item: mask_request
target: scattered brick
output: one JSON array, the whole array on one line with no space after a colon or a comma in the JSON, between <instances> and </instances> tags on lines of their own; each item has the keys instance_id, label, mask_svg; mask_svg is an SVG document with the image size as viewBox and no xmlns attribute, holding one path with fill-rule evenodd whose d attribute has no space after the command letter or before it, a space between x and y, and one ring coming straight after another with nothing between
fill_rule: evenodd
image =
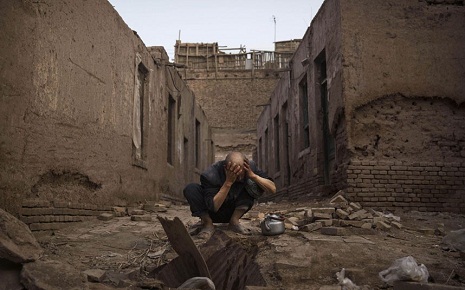
<instances>
[{"instance_id":1,"label":"scattered brick","mask_svg":"<svg viewBox=\"0 0 465 290\"><path fill-rule=\"evenodd\" d=\"M359 210L349 215L348 218L351 220L360 220L367 217L367 211L363 209L362 209L360 210Z\"/></svg>"},{"instance_id":2,"label":"scattered brick","mask_svg":"<svg viewBox=\"0 0 465 290\"><path fill-rule=\"evenodd\" d=\"M357 203L352 202L348 205L355 210L361 210L362 208L362 206L358 203Z\"/></svg>"},{"instance_id":3,"label":"scattered brick","mask_svg":"<svg viewBox=\"0 0 465 290\"><path fill-rule=\"evenodd\" d=\"M326 208L311 208L312 212L315 213L322 213L331 214L335 213L335 208L331 207L331 208L324 207Z\"/></svg>"},{"instance_id":4,"label":"scattered brick","mask_svg":"<svg viewBox=\"0 0 465 290\"><path fill-rule=\"evenodd\" d=\"M398 222L394 221L393 222L392 220L391 225L398 229L401 229L402 228L402 224Z\"/></svg>"},{"instance_id":5,"label":"scattered brick","mask_svg":"<svg viewBox=\"0 0 465 290\"><path fill-rule=\"evenodd\" d=\"M383 222L385 221L384 217L373 217L373 223L375 224L379 222Z\"/></svg>"},{"instance_id":6,"label":"scattered brick","mask_svg":"<svg viewBox=\"0 0 465 290\"><path fill-rule=\"evenodd\" d=\"M333 219L324 219L322 220L317 220L314 222L318 222L322 223L323 226L328 227L333 225Z\"/></svg>"},{"instance_id":7,"label":"scattered brick","mask_svg":"<svg viewBox=\"0 0 465 290\"><path fill-rule=\"evenodd\" d=\"M296 228L296 226L290 223L286 222L283 224L285 225L285 229L290 230L294 229L295 226Z\"/></svg>"},{"instance_id":8,"label":"scattered brick","mask_svg":"<svg viewBox=\"0 0 465 290\"><path fill-rule=\"evenodd\" d=\"M107 213L103 213L99 215L98 218L100 220L107 221L113 219L114 215L113 217L113 214Z\"/></svg>"},{"instance_id":9,"label":"scattered brick","mask_svg":"<svg viewBox=\"0 0 465 290\"><path fill-rule=\"evenodd\" d=\"M304 214L304 217L307 219L311 219L313 218L313 214L312 209L307 209Z\"/></svg>"},{"instance_id":10,"label":"scattered brick","mask_svg":"<svg viewBox=\"0 0 465 290\"><path fill-rule=\"evenodd\" d=\"M143 210L150 212L155 212L156 210L155 205L153 204L144 204L143 206Z\"/></svg>"},{"instance_id":11,"label":"scattered brick","mask_svg":"<svg viewBox=\"0 0 465 290\"><path fill-rule=\"evenodd\" d=\"M161 200L155 205L160 206L162 206L168 208L170 208L172 206L172 202L170 201Z\"/></svg>"},{"instance_id":12,"label":"scattered brick","mask_svg":"<svg viewBox=\"0 0 465 290\"><path fill-rule=\"evenodd\" d=\"M299 230L308 232L312 232L316 230L321 229L323 225L322 224L321 222L317 222L309 224L303 226L299 228Z\"/></svg>"},{"instance_id":13,"label":"scattered brick","mask_svg":"<svg viewBox=\"0 0 465 290\"><path fill-rule=\"evenodd\" d=\"M346 230L344 228L338 227L324 227L320 229L321 234L327 235L338 236L342 236L347 234Z\"/></svg>"},{"instance_id":14,"label":"scattered brick","mask_svg":"<svg viewBox=\"0 0 465 290\"><path fill-rule=\"evenodd\" d=\"M299 224L299 219L296 217L290 217L286 219L286 222L296 226L300 225Z\"/></svg>"},{"instance_id":15,"label":"scattered brick","mask_svg":"<svg viewBox=\"0 0 465 290\"><path fill-rule=\"evenodd\" d=\"M101 282L105 279L106 275L106 271L99 269L89 269L82 272L87 276L87 280L90 282Z\"/></svg>"},{"instance_id":16,"label":"scattered brick","mask_svg":"<svg viewBox=\"0 0 465 290\"><path fill-rule=\"evenodd\" d=\"M366 229L371 229L373 226L373 224L369 222L365 222L361 227L361 228Z\"/></svg>"},{"instance_id":17,"label":"scattered brick","mask_svg":"<svg viewBox=\"0 0 465 290\"><path fill-rule=\"evenodd\" d=\"M136 215L144 215L147 213L143 210L139 209L133 209L130 213L131 216Z\"/></svg>"},{"instance_id":18,"label":"scattered brick","mask_svg":"<svg viewBox=\"0 0 465 290\"><path fill-rule=\"evenodd\" d=\"M332 219L332 217L333 217L331 213L317 212L313 211L313 219Z\"/></svg>"},{"instance_id":19,"label":"scattered brick","mask_svg":"<svg viewBox=\"0 0 465 290\"><path fill-rule=\"evenodd\" d=\"M376 224L376 228L382 230L390 230L391 228L391 226L385 222L381 221L378 221Z\"/></svg>"},{"instance_id":20,"label":"scattered brick","mask_svg":"<svg viewBox=\"0 0 465 290\"><path fill-rule=\"evenodd\" d=\"M341 221L341 226L351 226L361 228L365 223L366 222L360 221L346 220L342 220L344 221Z\"/></svg>"},{"instance_id":21,"label":"scattered brick","mask_svg":"<svg viewBox=\"0 0 465 290\"><path fill-rule=\"evenodd\" d=\"M337 209L336 211L336 215L340 217L342 219L346 219L349 215L350 214L346 211L341 209Z\"/></svg>"},{"instance_id":22,"label":"scattered brick","mask_svg":"<svg viewBox=\"0 0 465 290\"><path fill-rule=\"evenodd\" d=\"M332 227L333 225L333 227L337 227L341 226L341 224L342 220L338 219L333 219Z\"/></svg>"},{"instance_id":23,"label":"scattered brick","mask_svg":"<svg viewBox=\"0 0 465 290\"><path fill-rule=\"evenodd\" d=\"M114 206L116 207L112 207L112 210L115 217L122 217L127 215L126 208L124 207L118 207Z\"/></svg>"},{"instance_id":24,"label":"scattered brick","mask_svg":"<svg viewBox=\"0 0 465 290\"><path fill-rule=\"evenodd\" d=\"M131 218L132 221L152 221L152 219L151 215L132 215Z\"/></svg>"}]
</instances>

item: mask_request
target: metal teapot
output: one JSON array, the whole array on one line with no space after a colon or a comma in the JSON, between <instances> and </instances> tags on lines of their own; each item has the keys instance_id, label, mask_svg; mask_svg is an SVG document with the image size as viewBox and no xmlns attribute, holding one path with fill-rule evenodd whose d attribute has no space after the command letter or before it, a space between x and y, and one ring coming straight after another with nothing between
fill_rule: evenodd
<instances>
[{"instance_id":1,"label":"metal teapot","mask_svg":"<svg viewBox=\"0 0 465 290\"><path fill-rule=\"evenodd\" d=\"M278 235L284 233L285 229L284 221L285 219L283 216L275 214L269 214L265 216L264 220L261 221L260 225L262 232L263 235Z\"/></svg>"}]
</instances>

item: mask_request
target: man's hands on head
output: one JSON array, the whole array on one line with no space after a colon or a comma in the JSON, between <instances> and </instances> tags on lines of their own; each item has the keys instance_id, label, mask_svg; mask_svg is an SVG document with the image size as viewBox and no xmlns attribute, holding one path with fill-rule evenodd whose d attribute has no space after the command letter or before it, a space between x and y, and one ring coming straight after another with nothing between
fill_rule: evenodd
<instances>
[{"instance_id":1,"label":"man's hands on head","mask_svg":"<svg viewBox=\"0 0 465 290\"><path fill-rule=\"evenodd\" d=\"M246 159L244 161L244 169L247 175L250 179L255 179L256 175L250 167L249 161L250 160Z\"/></svg>"},{"instance_id":2,"label":"man's hands on head","mask_svg":"<svg viewBox=\"0 0 465 290\"><path fill-rule=\"evenodd\" d=\"M243 167L239 165L232 162L228 162L225 166L226 178L226 183L231 183L228 185L232 185L237 179L237 178L241 176L244 171Z\"/></svg>"}]
</instances>

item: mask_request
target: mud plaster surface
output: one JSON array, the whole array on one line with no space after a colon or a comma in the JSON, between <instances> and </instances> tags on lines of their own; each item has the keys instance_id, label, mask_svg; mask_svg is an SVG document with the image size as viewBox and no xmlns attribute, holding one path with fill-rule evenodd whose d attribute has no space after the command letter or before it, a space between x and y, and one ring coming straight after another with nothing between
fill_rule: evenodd
<instances>
[{"instance_id":1,"label":"mud plaster surface","mask_svg":"<svg viewBox=\"0 0 465 290\"><path fill-rule=\"evenodd\" d=\"M448 99L411 97L395 96L382 98L361 107L356 110L352 121L353 129L352 137L355 153L363 157L382 158L390 158L415 161L424 160L452 162L465 158L465 105L459 105Z\"/></svg>"}]
</instances>

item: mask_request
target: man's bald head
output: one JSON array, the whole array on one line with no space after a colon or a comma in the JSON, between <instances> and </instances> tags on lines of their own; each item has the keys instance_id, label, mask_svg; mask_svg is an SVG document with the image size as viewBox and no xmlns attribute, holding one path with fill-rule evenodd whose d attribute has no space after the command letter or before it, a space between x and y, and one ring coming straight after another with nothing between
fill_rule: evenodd
<instances>
[{"instance_id":1,"label":"man's bald head","mask_svg":"<svg viewBox=\"0 0 465 290\"><path fill-rule=\"evenodd\" d=\"M230 163L229 162L233 163L242 167L246 159L246 156L242 153L237 151L233 151L228 154L225 159L226 163Z\"/></svg>"}]
</instances>

